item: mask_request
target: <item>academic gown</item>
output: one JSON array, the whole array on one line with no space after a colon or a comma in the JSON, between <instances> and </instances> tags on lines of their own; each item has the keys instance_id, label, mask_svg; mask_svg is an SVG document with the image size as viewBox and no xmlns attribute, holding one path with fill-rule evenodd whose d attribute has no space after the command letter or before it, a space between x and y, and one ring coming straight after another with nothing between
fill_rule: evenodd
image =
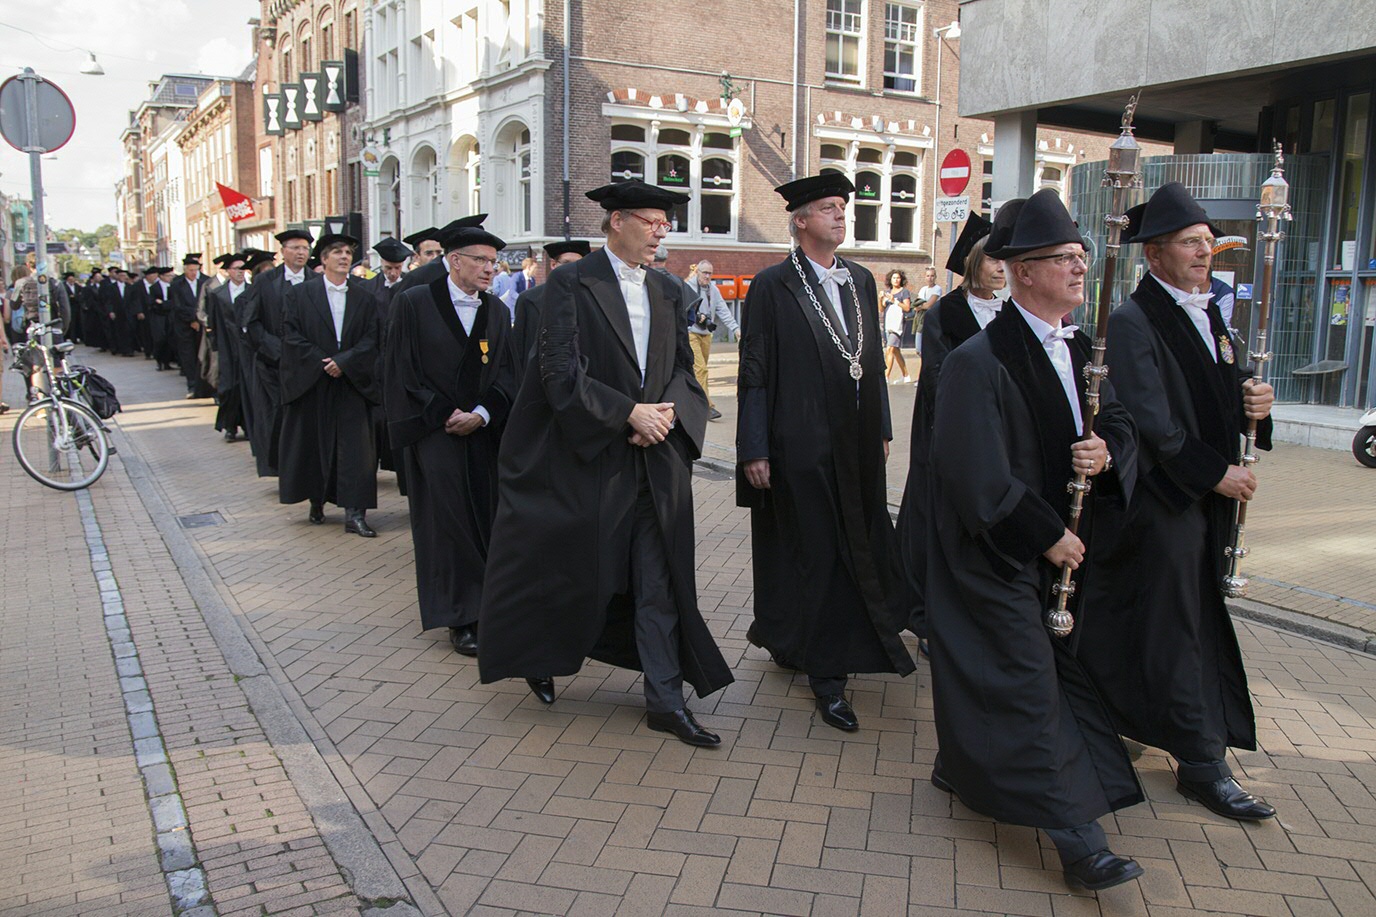
<instances>
[{"instance_id":1,"label":"academic gown","mask_svg":"<svg viewBox=\"0 0 1376 917\"><path fill-rule=\"evenodd\" d=\"M135 348L135 344L126 301L129 297L133 285L125 283L123 293L118 283L110 280L102 288L102 314L109 348L112 354L121 355L132 354Z\"/></svg>"},{"instance_id":2,"label":"academic gown","mask_svg":"<svg viewBox=\"0 0 1376 917\"><path fill-rule=\"evenodd\" d=\"M926 600L931 638L932 688L939 752L935 771L969 808L1004 822L1041 828L1072 828L1144 799L1125 749L1092 682L1064 640L1051 636L1042 622L1059 569L1041 557L1063 534L1070 504L1065 484L1073 478L1071 446L1079 437L1061 383L1046 352L1018 311L1009 305L979 334L954 350L944 361L936 402L932 443ZM1114 468L1094 477L1080 531L1090 544L1089 565L1082 565L1076 582L1101 575L1093 563L1093 524L1101 506L1124 505L1134 479L1135 435L1132 421L1105 384L1096 430L1114 458ZM1080 334L1068 342L1074 368L1089 362L1089 340ZM1099 606L1076 602L1070 607L1080 625L1100 611ZM1077 392L1083 397L1084 380L1076 371Z\"/></svg>"},{"instance_id":3,"label":"academic gown","mask_svg":"<svg viewBox=\"0 0 1376 917\"><path fill-rule=\"evenodd\" d=\"M248 294L249 289L246 285L239 294L238 300L231 302L230 284L226 282L207 295L207 336L215 342L218 358L216 388L219 402L214 429L221 432L236 431L245 427L242 406L244 393L240 335L239 304Z\"/></svg>"},{"instance_id":4,"label":"academic gown","mask_svg":"<svg viewBox=\"0 0 1376 917\"><path fill-rule=\"evenodd\" d=\"M176 359L176 352L171 329L171 309L168 300L170 284L166 288L160 280L149 292L146 313L148 331L151 341L151 350L153 358L159 366L170 366Z\"/></svg>"},{"instance_id":5,"label":"academic gown","mask_svg":"<svg viewBox=\"0 0 1376 917\"><path fill-rule=\"evenodd\" d=\"M1230 345L1235 362L1211 359L1187 314L1150 274L1142 280L1130 300L1110 316L1106 358L1123 403L1137 423L1142 443L1137 485L1130 510L1085 600L1096 610L1079 638L1078 655L1098 680L1122 734L1195 763L1221 760L1228 746L1255 750L1256 734L1247 679L1235 632L1221 589L1235 503L1211 490L1238 457L1244 420L1241 382L1250 375L1241 365L1243 347ZM1216 303L1208 308L1213 341L1229 335ZM1271 448L1270 418L1258 424L1258 448Z\"/></svg>"},{"instance_id":6,"label":"academic gown","mask_svg":"<svg viewBox=\"0 0 1376 917\"><path fill-rule=\"evenodd\" d=\"M379 349L379 378L384 391L386 387L385 359L387 332L390 323L391 303L400 284L400 280L390 288L386 286L385 275L379 271L374 277L358 281L356 285L372 294L377 300L382 339ZM394 450L387 431L386 403L375 412L375 423L377 430L377 450L380 468L396 472L399 490L402 495L406 495L405 474L402 461L398 454L399 450Z\"/></svg>"},{"instance_id":7,"label":"academic gown","mask_svg":"<svg viewBox=\"0 0 1376 917\"><path fill-rule=\"evenodd\" d=\"M384 400L391 441L397 446L405 466L422 629L477 624L496 502L498 447L517 384L510 342L510 319L504 303L484 291L470 334L466 333L450 298L447 280L442 279L426 287L416 287L392 300L390 325L386 338ZM480 405L489 413L490 423L463 437L444 432L445 422L456 409L470 411Z\"/></svg>"},{"instance_id":8,"label":"academic gown","mask_svg":"<svg viewBox=\"0 0 1376 917\"><path fill-rule=\"evenodd\" d=\"M756 637L777 657L792 660L811 675L828 677L861 672L910 673L916 667L898 635L903 627L890 602L893 527L887 510L884 445L891 433L882 357L883 341L876 310L869 305L877 301L872 274L847 261L862 308L863 342L859 387L812 305L791 258L761 272L751 284L744 311L739 381L737 504L751 509ZM765 456L770 460L770 490L757 490L744 478L744 463ZM800 249L797 254L813 290L839 337L842 333L833 307ZM846 285L841 285L849 337L854 340L857 308Z\"/></svg>"},{"instance_id":9,"label":"academic gown","mask_svg":"<svg viewBox=\"0 0 1376 917\"><path fill-rule=\"evenodd\" d=\"M280 406L281 398L280 365L283 304L286 291L292 287L286 279L284 265L278 265L257 276L250 287L249 300L242 308L243 333L253 358L246 395L249 403L250 440L259 477L276 476L281 424Z\"/></svg>"},{"instance_id":10,"label":"academic gown","mask_svg":"<svg viewBox=\"0 0 1376 917\"><path fill-rule=\"evenodd\" d=\"M193 323L199 324L198 300L203 286L207 281L204 275L198 274L194 282L188 280L184 273L174 278L169 285L170 331L180 370L190 391L197 391L201 385L201 373L199 357L200 330L191 328Z\"/></svg>"},{"instance_id":11,"label":"academic gown","mask_svg":"<svg viewBox=\"0 0 1376 917\"><path fill-rule=\"evenodd\" d=\"M89 283L78 289L78 298L83 314L83 342L88 346L100 349L108 349L108 343L105 327L106 322L102 320L101 297L101 286Z\"/></svg>"},{"instance_id":12,"label":"academic gown","mask_svg":"<svg viewBox=\"0 0 1376 917\"><path fill-rule=\"evenodd\" d=\"M547 284L539 284L522 292L515 303L512 333L513 351L518 380L524 380L526 367L534 358L544 299L544 294Z\"/></svg>"},{"instance_id":13,"label":"academic gown","mask_svg":"<svg viewBox=\"0 0 1376 917\"><path fill-rule=\"evenodd\" d=\"M375 508L377 501L375 436L372 419L372 407L382 401L376 372L380 335L375 297L349 284L341 335L337 338L322 275L318 275L289 290L284 306L281 351L282 420L278 470L280 503L288 504L310 499L355 509ZM344 374L336 380L324 372L322 360L331 357Z\"/></svg>"},{"instance_id":14,"label":"academic gown","mask_svg":"<svg viewBox=\"0 0 1376 917\"><path fill-rule=\"evenodd\" d=\"M151 291L142 279L129 286L126 297L126 303L136 337L137 348L147 356L152 356L150 324L154 297L161 299L161 287L155 283ZM142 319L137 318L141 313Z\"/></svg>"},{"instance_id":15,"label":"academic gown","mask_svg":"<svg viewBox=\"0 0 1376 917\"><path fill-rule=\"evenodd\" d=\"M392 293L394 297L416 286L427 286L437 280L448 276L448 267L443 258L437 258L429 262L403 274L397 285L392 288Z\"/></svg>"},{"instance_id":16,"label":"academic gown","mask_svg":"<svg viewBox=\"0 0 1376 917\"><path fill-rule=\"evenodd\" d=\"M707 418L706 398L693 376L691 352L681 320L681 294L653 271L646 271L645 288L650 312L648 350L643 387L627 308L605 249L581 260L555 269L547 283L537 357L531 364L508 421L499 461L499 493L480 616L480 672L484 683L511 677L567 676L578 672L586 656L621 667L642 670L634 634L634 611L630 598L631 535L640 479L647 480L661 525L678 620L679 656L683 677L703 697L734 680L697 606L691 464L700 454ZM636 403L674 402L677 422L665 441L646 448L630 444L629 414Z\"/></svg>"},{"instance_id":17,"label":"academic gown","mask_svg":"<svg viewBox=\"0 0 1376 917\"><path fill-rule=\"evenodd\" d=\"M962 287L944 296L926 312L922 330L921 365L910 433L910 463L903 496L895 526L894 600L901 618L912 632L922 637L928 637L923 589L926 571L926 522L928 510L929 453L940 367L949 353L981 330Z\"/></svg>"}]
</instances>

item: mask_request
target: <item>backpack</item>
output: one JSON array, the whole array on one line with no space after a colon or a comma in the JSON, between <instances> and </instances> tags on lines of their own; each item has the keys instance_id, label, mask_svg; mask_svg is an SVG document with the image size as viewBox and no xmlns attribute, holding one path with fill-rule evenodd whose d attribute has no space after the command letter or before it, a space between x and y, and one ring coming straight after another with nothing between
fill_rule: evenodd
<instances>
[{"instance_id":1,"label":"backpack","mask_svg":"<svg viewBox=\"0 0 1376 917\"><path fill-rule=\"evenodd\" d=\"M75 374L87 400L94 411L102 420L109 419L122 410L114 385L90 367L77 365L71 367L71 372Z\"/></svg>"}]
</instances>

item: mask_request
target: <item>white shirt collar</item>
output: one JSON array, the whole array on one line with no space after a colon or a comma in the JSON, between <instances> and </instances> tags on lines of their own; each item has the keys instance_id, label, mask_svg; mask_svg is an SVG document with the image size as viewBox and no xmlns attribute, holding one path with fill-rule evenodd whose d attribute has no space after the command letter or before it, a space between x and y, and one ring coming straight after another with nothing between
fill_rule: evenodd
<instances>
[{"instance_id":1,"label":"white shirt collar","mask_svg":"<svg viewBox=\"0 0 1376 917\"><path fill-rule=\"evenodd\" d=\"M321 275L326 288L329 291L343 294L347 294L348 284L347 276L343 283L337 285L328 280L324 275Z\"/></svg>"},{"instance_id":2,"label":"white shirt collar","mask_svg":"<svg viewBox=\"0 0 1376 917\"><path fill-rule=\"evenodd\" d=\"M284 278L290 283L302 282L305 278L306 271L304 267L299 271L294 272L288 267L284 266Z\"/></svg>"},{"instance_id":3,"label":"white shirt collar","mask_svg":"<svg viewBox=\"0 0 1376 917\"><path fill-rule=\"evenodd\" d=\"M476 306L480 303L480 298L479 294L468 294L461 290L453 281L452 276L448 276L446 280L448 287L451 300L451 303Z\"/></svg>"},{"instance_id":4,"label":"white shirt collar","mask_svg":"<svg viewBox=\"0 0 1376 917\"><path fill-rule=\"evenodd\" d=\"M820 278L828 271L835 267L840 266L834 254L833 253L833 264L824 266L816 262L808 256L804 255L805 258L812 267L815 275Z\"/></svg>"},{"instance_id":5,"label":"white shirt collar","mask_svg":"<svg viewBox=\"0 0 1376 917\"><path fill-rule=\"evenodd\" d=\"M1060 321L1054 326L1034 315L1017 303L1013 302L1039 341L1045 343L1049 334L1061 327Z\"/></svg>"},{"instance_id":6,"label":"white shirt collar","mask_svg":"<svg viewBox=\"0 0 1376 917\"><path fill-rule=\"evenodd\" d=\"M613 274L619 278L622 267L637 267L644 268L645 264L635 265L631 265L618 257L609 247L604 245L604 250L612 264Z\"/></svg>"}]
</instances>

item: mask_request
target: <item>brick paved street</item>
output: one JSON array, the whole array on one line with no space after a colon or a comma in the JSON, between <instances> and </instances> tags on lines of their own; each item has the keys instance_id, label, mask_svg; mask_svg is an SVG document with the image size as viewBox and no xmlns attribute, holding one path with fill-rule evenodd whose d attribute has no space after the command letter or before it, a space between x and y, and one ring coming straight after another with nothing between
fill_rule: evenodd
<instances>
[{"instance_id":1,"label":"brick paved street","mask_svg":"<svg viewBox=\"0 0 1376 917\"><path fill-rule=\"evenodd\" d=\"M224 444L211 429L211 404L181 401L179 380L137 359L89 358L120 387L119 456L90 494L201 865L218 914L400 912L399 898L428 914L1140 914L1366 915L1376 907L1376 658L1249 622L1240 625L1263 749L1237 757L1249 786L1278 805L1278 821L1245 827L1213 816L1175 794L1165 757L1149 749L1138 765L1150 801L1105 820L1114 848L1143 862L1144 879L1096 896L1066 892L1051 848L1030 829L993 825L927 783L935 747L927 666L908 679L868 676L851 681L862 730L844 735L814 720L809 689L744 642L751 607L748 525L725 475L706 469L697 476L699 592L707 620L738 677L734 686L690 705L724 740L720 750L694 750L645 728L637 678L598 664L559 684L559 701L545 709L519 684L479 685L475 662L452 654L442 632L420 633L404 501L384 473L373 541L344 536L337 509L323 528L306 524L304 506L278 506L273 481L254 478L246 444ZM0 645L0 823L12 854L0 857L0 913L172 913L114 660L101 624L102 601L75 498L31 483L4 453L5 642ZM1337 453L1283 446L1266 462L1252 529L1254 598L1296 610L1348 615L1357 627L1376 600L1371 543L1359 514L1376 501L1376 477ZM727 420L712 425L713 455L725 458L733 433L730 392L714 392ZM183 529L176 517L218 512L219 523ZM893 387L895 417L906 418L912 394ZM713 375L730 375L728 351ZM907 457L894 455L895 481Z\"/></svg>"}]
</instances>

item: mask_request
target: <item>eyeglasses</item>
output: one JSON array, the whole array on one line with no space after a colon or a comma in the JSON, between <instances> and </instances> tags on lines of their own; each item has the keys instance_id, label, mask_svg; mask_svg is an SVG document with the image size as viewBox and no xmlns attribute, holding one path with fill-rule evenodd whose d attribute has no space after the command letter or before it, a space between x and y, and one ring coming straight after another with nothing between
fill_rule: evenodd
<instances>
[{"instance_id":1,"label":"eyeglasses","mask_svg":"<svg viewBox=\"0 0 1376 917\"><path fill-rule=\"evenodd\" d=\"M1188 237L1188 238L1177 240L1166 240L1168 244L1178 245L1188 250L1197 251L1202 248L1211 252L1216 242L1215 238L1208 237Z\"/></svg>"},{"instance_id":2,"label":"eyeglasses","mask_svg":"<svg viewBox=\"0 0 1376 917\"><path fill-rule=\"evenodd\" d=\"M653 232L657 233L661 231L666 232L672 231L673 225L671 222L664 220L652 220L644 217L632 211L623 211L627 214L639 220L649 226Z\"/></svg>"},{"instance_id":3,"label":"eyeglasses","mask_svg":"<svg viewBox=\"0 0 1376 917\"><path fill-rule=\"evenodd\" d=\"M469 259L477 263L485 265L490 268L495 269L500 262L498 258L488 258L463 252L456 252L454 253Z\"/></svg>"},{"instance_id":4,"label":"eyeglasses","mask_svg":"<svg viewBox=\"0 0 1376 917\"><path fill-rule=\"evenodd\" d=\"M1061 267L1066 267L1076 263L1087 268L1092 262L1092 257L1088 252L1083 253L1065 253L1031 257L1020 259L1022 262L1049 261Z\"/></svg>"}]
</instances>

